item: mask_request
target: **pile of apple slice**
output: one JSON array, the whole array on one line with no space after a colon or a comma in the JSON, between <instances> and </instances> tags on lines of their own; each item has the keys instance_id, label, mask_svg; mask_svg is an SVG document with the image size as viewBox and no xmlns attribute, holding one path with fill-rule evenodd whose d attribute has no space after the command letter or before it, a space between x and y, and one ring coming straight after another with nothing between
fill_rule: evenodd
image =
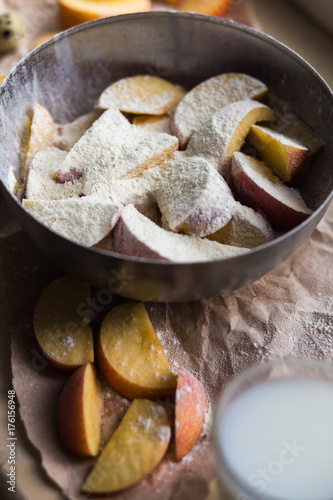
<instances>
[{"instance_id":1,"label":"pile of apple slice","mask_svg":"<svg viewBox=\"0 0 333 500\"><path fill-rule=\"evenodd\" d=\"M159 339L149 319L146 309L142 303L125 303L111 310L104 318L95 343L96 357L96 367L94 363L94 343L92 331L89 325L90 317L90 293L89 286L67 274L51 283L43 292L37 302L34 313L34 328L37 341L43 354L55 368L67 371L74 371L67 380L60 395L58 406L57 425L60 441L69 452L78 456L99 456L95 465L82 486L84 492L105 493L118 491L135 484L152 471L162 459L168 449L174 427L176 460L181 460L193 447L201 435L208 404L203 386L186 368L180 368L177 376L173 374ZM120 424L100 453L103 400L99 372L118 393L132 401ZM174 426L160 399L168 396L173 397L175 402Z\"/></svg>"},{"instance_id":2,"label":"pile of apple slice","mask_svg":"<svg viewBox=\"0 0 333 500\"><path fill-rule=\"evenodd\" d=\"M310 161L323 145L321 140L303 123L294 116L285 134L283 127L287 121L283 116L277 119L273 110L261 101L267 98L268 89L264 83L246 74L225 73L206 80L188 92L182 87L152 75L139 75L122 79L107 87L96 101L96 112L80 117L72 123L56 125L46 109L36 103L25 136L25 152L18 191L24 196L23 205L33 216L61 235L85 246L94 246L130 256L178 262L197 262L234 256L274 239L275 231L288 231L301 223L312 214L295 187L304 174Z\"/></svg>"}]
</instances>

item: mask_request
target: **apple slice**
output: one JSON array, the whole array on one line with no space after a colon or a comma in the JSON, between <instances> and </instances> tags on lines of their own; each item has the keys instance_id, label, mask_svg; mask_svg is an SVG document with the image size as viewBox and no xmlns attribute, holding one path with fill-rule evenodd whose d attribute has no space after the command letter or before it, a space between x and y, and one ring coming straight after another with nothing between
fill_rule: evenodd
<instances>
[{"instance_id":1,"label":"apple slice","mask_svg":"<svg viewBox=\"0 0 333 500\"><path fill-rule=\"evenodd\" d=\"M274 238L274 233L269 223L262 215L251 208L244 205L238 202L235 202L233 208L231 220L226 225L216 232L206 237L210 240L224 244L239 247L253 248L266 243Z\"/></svg>"},{"instance_id":2,"label":"apple slice","mask_svg":"<svg viewBox=\"0 0 333 500\"><path fill-rule=\"evenodd\" d=\"M59 18L60 24L63 29L67 29L79 24L99 18L115 15L148 11L151 7L151 0L85 0L58 0L59 6Z\"/></svg>"},{"instance_id":3,"label":"apple slice","mask_svg":"<svg viewBox=\"0 0 333 500\"><path fill-rule=\"evenodd\" d=\"M176 106L186 93L185 89L162 78L150 75L139 75L119 80L108 87L101 95L96 105L98 109L107 109L111 107L119 109L121 111L136 114L159 115L163 115L170 112Z\"/></svg>"},{"instance_id":4,"label":"apple slice","mask_svg":"<svg viewBox=\"0 0 333 500\"><path fill-rule=\"evenodd\" d=\"M129 399L140 398L155 398L175 394L176 378L173 374L157 335L150 321L144 305L140 303L126 303L111 310L103 321L97 343L97 357L100 370L110 385L120 393Z\"/></svg>"},{"instance_id":5,"label":"apple slice","mask_svg":"<svg viewBox=\"0 0 333 500\"><path fill-rule=\"evenodd\" d=\"M231 158L234 152L239 150L249 132L251 125L257 122L271 120L274 116L273 110L258 102L250 100L243 100L232 103L226 106L211 116L192 136L187 149L188 154L196 156L203 156L209 161L214 163L216 168L224 177L228 177L230 168Z\"/></svg>"},{"instance_id":6,"label":"apple slice","mask_svg":"<svg viewBox=\"0 0 333 500\"><path fill-rule=\"evenodd\" d=\"M204 157L191 157L179 151L170 162L161 169L161 175L163 179L155 195L159 208L168 227L173 231L191 235L206 236L226 225L232 217L232 209L234 202L234 198L227 183L216 170Z\"/></svg>"},{"instance_id":7,"label":"apple slice","mask_svg":"<svg viewBox=\"0 0 333 500\"><path fill-rule=\"evenodd\" d=\"M7 183L7 187L10 192L14 195L18 195L19 191L19 184L16 172L13 168L10 168L9 172L8 170Z\"/></svg>"},{"instance_id":8,"label":"apple slice","mask_svg":"<svg viewBox=\"0 0 333 500\"><path fill-rule=\"evenodd\" d=\"M188 263L191 262L201 262L216 259L226 258L236 256L248 250L246 249L225 245L196 236L174 233L159 226L137 211L133 205L127 205L123 210L119 220L113 232L114 244L115 251L121 254L149 259Z\"/></svg>"},{"instance_id":9,"label":"apple slice","mask_svg":"<svg viewBox=\"0 0 333 500\"><path fill-rule=\"evenodd\" d=\"M100 382L98 380L95 367L90 363L86 363L72 374L65 384L59 398L57 414L57 429L60 440L65 448L71 453L78 456L96 456L99 451L101 437L102 411L103 406Z\"/></svg>"},{"instance_id":10,"label":"apple slice","mask_svg":"<svg viewBox=\"0 0 333 500\"><path fill-rule=\"evenodd\" d=\"M94 362L94 354L92 329L88 326L91 314L90 305L90 290L89 285L69 275L65 275L49 284L44 290L38 300L34 312L33 321L36 338L40 348L48 361L57 368L67 371L75 369L88 362Z\"/></svg>"},{"instance_id":11,"label":"apple slice","mask_svg":"<svg viewBox=\"0 0 333 500\"><path fill-rule=\"evenodd\" d=\"M23 147L23 152L24 160L22 164L22 178L24 183L25 183L31 163L35 155L42 149L51 145L55 132L55 125L50 114L43 106L38 103L34 103L33 108L33 113L31 121L27 118L26 130L24 140L25 144Z\"/></svg>"},{"instance_id":12,"label":"apple slice","mask_svg":"<svg viewBox=\"0 0 333 500\"><path fill-rule=\"evenodd\" d=\"M35 201L23 200L23 206L32 216L52 230L64 237L86 247L90 247L98 243L109 234L117 222L123 207L107 200L103 201L89 197L81 197L83 198L62 199L49 201L45 200Z\"/></svg>"},{"instance_id":13,"label":"apple slice","mask_svg":"<svg viewBox=\"0 0 333 500\"><path fill-rule=\"evenodd\" d=\"M161 216L155 198L155 193L160 183L161 176L159 166L145 170L141 175L131 178L118 179L111 183L107 184L96 184L93 190L91 197L101 200L101 199L108 200L121 205L133 204L139 212L156 221L160 221Z\"/></svg>"},{"instance_id":14,"label":"apple slice","mask_svg":"<svg viewBox=\"0 0 333 500\"><path fill-rule=\"evenodd\" d=\"M42 200L53 200L69 198L78 196L76 186L74 183L67 183L63 184L59 183L54 180L54 174L59 168L67 155L67 151L63 151L54 147L47 147L36 154L32 161L28 174L26 188L26 199L35 201Z\"/></svg>"},{"instance_id":15,"label":"apple slice","mask_svg":"<svg viewBox=\"0 0 333 500\"><path fill-rule=\"evenodd\" d=\"M83 493L110 493L120 491L137 483L153 470L162 459L167 450L171 436L171 429L168 417L162 406L149 400L141 399L136 399L132 403L120 424L103 450L94 467L87 478L82 488Z\"/></svg>"},{"instance_id":16,"label":"apple slice","mask_svg":"<svg viewBox=\"0 0 333 500\"><path fill-rule=\"evenodd\" d=\"M185 0L179 5L179 10L184 11L188 11L201 14L213 16L224 16L228 10L230 5L232 4L232 0Z\"/></svg>"},{"instance_id":17,"label":"apple slice","mask_svg":"<svg viewBox=\"0 0 333 500\"><path fill-rule=\"evenodd\" d=\"M82 177L87 175L94 176L93 182L104 181L100 176L100 170L105 170L110 162L112 162L112 151L115 146L114 136L118 138L117 132L123 135L128 135L132 124L117 110L111 109L101 115L78 141L69 153L61 166L55 175L55 179L59 182L66 182L80 180L77 187L81 190L81 194L89 194L83 190Z\"/></svg>"},{"instance_id":18,"label":"apple slice","mask_svg":"<svg viewBox=\"0 0 333 500\"><path fill-rule=\"evenodd\" d=\"M99 117L100 115L96 113L90 113L81 116L75 120L69 123L61 124L56 124L56 133L53 142L53 146L66 151L70 151L78 141Z\"/></svg>"},{"instance_id":19,"label":"apple slice","mask_svg":"<svg viewBox=\"0 0 333 500\"><path fill-rule=\"evenodd\" d=\"M56 175L57 181L64 182L77 180L77 192L88 195L93 192L97 184L109 184L120 178L134 177L140 174L145 170L161 163L173 153L179 147L177 138L168 134L151 133L129 123L127 119L117 110L111 108L105 111L102 115L82 137L68 154Z\"/></svg>"},{"instance_id":20,"label":"apple slice","mask_svg":"<svg viewBox=\"0 0 333 500\"><path fill-rule=\"evenodd\" d=\"M301 168L308 154L308 149L300 143L284 135L262 126L255 125L251 126L248 138L249 142L256 150L258 157L262 160L285 182L289 182Z\"/></svg>"},{"instance_id":21,"label":"apple slice","mask_svg":"<svg viewBox=\"0 0 333 500\"><path fill-rule=\"evenodd\" d=\"M202 385L186 368L181 368L178 373L177 382L175 414L175 448L177 460L180 460L191 451L201 435L208 406L206 395Z\"/></svg>"},{"instance_id":22,"label":"apple slice","mask_svg":"<svg viewBox=\"0 0 333 500\"><path fill-rule=\"evenodd\" d=\"M112 235L109 235L106 237L98 243L93 246L93 248L94 248L108 252L112 252L114 251L113 240Z\"/></svg>"},{"instance_id":23,"label":"apple slice","mask_svg":"<svg viewBox=\"0 0 333 500\"><path fill-rule=\"evenodd\" d=\"M308 151L308 159L313 159L316 154L318 154L324 145L324 141L306 124L293 114L289 113L284 115L278 114L275 120L270 123L270 128L276 132L286 135L291 138L307 147Z\"/></svg>"},{"instance_id":24,"label":"apple slice","mask_svg":"<svg viewBox=\"0 0 333 500\"><path fill-rule=\"evenodd\" d=\"M276 176L272 173L271 169L262 162L255 158L239 153L235 153L233 157L231 170L233 183L237 192L244 203L263 212L275 227L282 230L290 230L305 220L312 214L311 210L307 208L298 190L288 187Z\"/></svg>"},{"instance_id":25,"label":"apple slice","mask_svg":"<svg viewBox=\"0 0 333 500\"><path fill-rule=\"evenodd\" d=\"M170 117L167 115L159 116L139 115L135 116L132 123L137 126L143 128L148 131L158 133L166 133L172 135L170 129Z\"/></svg>"},{"instance_id":26,"label":"apple slice","mask_svg":"<svg viewBox=\"0 0 333 500\"><path fill-rule=\"evenodd\" d=\"M201 83L188 92L178 105L172 118L170 123L172 132L179 138L181 148L185 148L193 133L201 127L211 116L222 108L234 102L246 99L262 99L268 90L265 84L258 80L248 75L239 73L225 73L211 78ZM211 4L210 0L207 4Z\"/></svg>"}]
</instances>

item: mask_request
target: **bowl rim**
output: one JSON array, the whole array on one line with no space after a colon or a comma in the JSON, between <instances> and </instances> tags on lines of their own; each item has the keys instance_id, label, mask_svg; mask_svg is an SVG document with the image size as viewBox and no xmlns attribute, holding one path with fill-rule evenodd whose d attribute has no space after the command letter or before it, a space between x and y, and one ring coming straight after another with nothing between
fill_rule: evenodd
<instances>
[{"instance_id":1,"label":"bowl rim","mask_svg":"<svg viewBox=\"0 0 333 500\"><path fill-rule=\"evenodd\" d=\"M160 19L173 17L190 20L192 19L207 23L213 23L243 32L250 36L269 44L282 51L300 65L319 81L324 90L332 101L333 110L333 92L329 85L314 67L299 54L282 42L267 34L261 32L256 29L232 20L188 12L161 10L111 16L96 19L81 24L60 32L33 49L21 59L10 71L0 86L0 99L6 87L6 83L15 77L15 73L32 57L36 57L40 52L62 40L75 35L76 33L102 25L106 25L129 20L152 18ZM110 251L92 247L87 247L65 237L51 229L36 219L32 217L15 195L10 192L4 182L0 179L2 186L21 208L39 225L56 236L88 252L131 262L137 262L157 266L180 266L184 267L205 265L215 263L235 261L246 255L255 254L272 247L295 235L322 211L322 218L333 198L333 188L329 195L313 213L304 221L293 229L289 230L266 243L247 250L237 255L218 259L188 262L166 261L130 256Z\"/></svg>"}]
</instances>

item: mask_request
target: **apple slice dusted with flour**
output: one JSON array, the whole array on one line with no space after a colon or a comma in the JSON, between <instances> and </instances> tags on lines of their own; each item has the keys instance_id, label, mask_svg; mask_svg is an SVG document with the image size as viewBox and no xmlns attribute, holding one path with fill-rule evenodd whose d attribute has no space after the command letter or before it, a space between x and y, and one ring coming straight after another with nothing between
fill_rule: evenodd
<instances>
[{"instance_id":1,"label":"apple slice dusted with flour","mask_svg":"<svg viewBox=\"0 0 333 500\"><path fill-rule=\"evenodd\" d=\"M150 132L133 125L117 110L110 108L101 115L75 145L66 157L60 168L56 173L56 177L59 182L77 181L77 194L89 195L95 188L96 184L103 184L107 185L115 180L127 177L133 177L140 174L145 170L156 166L172 155L178 147L178 139L168 134Z\"/></svg>"},{"instance_id":2,"label":"apple slice dusted with flour","mask_svg":"<svg viewBox=\"0 0 333 500\"><path fill-rule=\"evenodd\" d=\"M185 368L181 368L178 373L177 382L175 414L175 447L177 460L180 460L190 452L198 440L202 432L205 418L207 412L208 404L204 388L200 382Z\"/></svg>"},{"instance_id":3,"label":"apple slice dusted with flour","mask_svg":"<svg viewBox=\"0 0 333 500\"><path fill-rule=\"evenodd\" d=\"M248 99L235 102L226 106L211 116L193 135L188 145L187 152L189 155L202 156L214 164L216 169L226 178L229 174L231 158L234 152L239 151L245 140L249 132L251 126L257 122L264 121L268 121L274 118L274 114L272 110L263 104Z\"/></svg>"},{"instance_id":4,"label":"apple slice dusted with flour","mask_svg":"<svg viewBox=\"0 0 333 500\"><path fill-rule=\"evenodd\" d=\"M67 151L64 151L55 147L47 147L38 152L32 160L27 179L25 199L35 201L44 200L59 200L74 197L78 197L77 191L75 183L59 183L55 181L54 176L55 173L59 168L67 155Z\"/></svg>"},{"instance_id":5,"label":"apple slice dusted with flour","mask_svg":"<svg viewBox=\"0 0 333 500\"><path fill-rule=\"evenodd\" d=\"M55 125L53 119L48 111L43 106L38 103L34 103L33 108L32 119L27 118L26 129L24 136L23 153L24 158L22 166L22 180L25 182L32 161L35 155L44 148L51 145L55 132Z\"/></svg>"},{"instance_id":6,"label":"apple slice dusted with flour","mask_svg":"<svg viewBox=\"0 0 333 500\"><path fill-rule=\"evenodd\" d=\"M309 126L294 115L289 113L284 115L279 113L274 121L270 125L271 129L276 132L287 136L304 145L308 150L308 159L313 159L320 151L324 147L324 142Z\"/></svg>"},{"instance_id":7,"label":"apple slice dusted with flour","mask_svg":"<svg viewBox=\"0 0 333 500\"><path fill-rule=\"evenodd\" d=\"M206 237L210 240L224 244L238 247L253 248L271 241L274 237L274 233L269 223L265 217L251 208L238 202L235 202L232 209L232 218L226 225L216 232Z\"/></svg>"},{"instance_id":8,"label":"apple slice dusted with flour","mask_svg":"<svg viewBox=\"0 0 333 500\"><path fill-rule=\"evenodd\" d=\"M56 124L56 133L52 145L58 148L66 151L70 151L78 141L99 117L100 115L96 113L89 113L81 116L75 120L69 123L61 124Z\"/></svg>"},{"instance_id":9,"label":"apple slice dusted with flour","mask_svg":"<svg viewBox=\"0 0 333 500\"><path fill-rule=\"evenodd\" d=\"M129 134L131 125L127 119L117 110L111 109L101 115L78 141L69 153L55 175L56 180L61 183L79 180L78 189L83 194L89 194L83 185L87 183L87 178L92 177L91 181L93 182L104 180L99 177L100 169L107 170L108 163L112 162L112 153L116 143L119 145L117 132L123 135Z\"/></svg>"},{"instance_id":10,"label":"apple slice dusted with flour","mask_svg":"<svg viewBox=\"0 0 333 500\"><path fill-rule=\"evenodd\" d=\"M83 246L90 247L98 243L109 234L117 222L121 212L122 206L109 201L103 201L87 197L80 198L52 200L51 201L43 200L38 201L24 200L23 205L28 212L39 221L57 233Z\"/></svg>"},{"instance_id":11,"label":"apple slice dusted with flour","mask_svg":"<svg viewBox=\"0 0 333 500\"><path fill-rule=\"evenodd\" d=\"M111 310L103 321L97 342L97 358L100 369L108 383L121 394L129 399L140 398L152 398L163 397L174 394L176 385L176 378L173 374L159 339L151 323L143 303L125 303Z\"/></svg>"},{"instance_id":12,"label":"apple slice dusted with flour","mask_svg":"<svg viewBox=\"0 0 333 500\"><path fill-rule=\"evenodd\" d=\"M166 133L172 135L170 129L170 117L167 115L159 116L139 115L134 117L132 122L133 124L146 130L147 131L158 133Z\"/></svg>"},{"instance_id":13,"label":"apple slice dusted with flour","mask_svg":"<svg viewBox=\"0 0 333 500\"><path fill-rule=\"evenodd\" d=\"M97 375L95 367L90 363L86 363L72 374L65 384L59 398L57 414L57 428L59 437L64 447L70 452L78 456L96 456L99 451L101 438L102 410L103 406L101 388Z\"/></svg>"},{"instance_id":14,"label":"apple slice dusted with flour","mask_svg":"<svg viewBox=\"0 0 333 500\"><path fill-rule=\"evenodd\" d=\"M182 152L177 152L173 157L171 161L161 169L161 180L159 188L156 192L156 199L164 221L169 229L173 231L202 237L211 234L227 224L231 218L234 201L233 195L227 183L211 164L204 157L191 157Z\"/></svg>"},{"instance_id":15,"label":"apple slice dusted with flour","mask_svg":"<svg viewBox=\"0 0 333 500\"><path fill-rule=\"evenodd\" d=\"M274 227L281 230L289 230L295 227L308 218L313 213L305 204L298 190L287 186L262 162L255 158L239 153L235 153L232 160L232 180L236 190L244 203L254 208L259 209L268 217Z\"/></svg>"},{"instance_id":16,"label":"apple slice dusted with flour","mask_svg":"<svg viewBox=\"0 0 333 500\"><path fill-rule=\"evenodd\" d=\"M138 212L133 205L127 205L123 210L119 220L113 232L114 244L115 251L121 254L150 259L179 262L199 262L230 257L243 253L246 249L225 245L196 236L174 233L165 229L160 227L143 215Z\"/></svg>"},{"instance_id":17,"label":"apple slice dusted with flour","mask_svg":"<svg viewBox=\"0 0 333 500\"><path fill-rule=\"evenodd\" d=\"M135 177L129 178L118 179L108 184L97 184L94 189L91 195L91 199L102 200L109 200L116 204L123 205L133 204L137 209L141 213L160 224L161 215L155 197L155 193L160 184L161 178L160 171L164 169L162 165L161 170L159 167L147 169L140 175Z\"/></svg>"},{"instance_id":18,"label":"apple slice dusted with flour","mask_svg":"<svg viewBox=\"0 0 333 500\"><path fill-rule=\"evenodd\" d=\"M103 450L96 463L82 487L82 491L88 493L110 493L120 491L137 483L153 470L162 459L167 450L171 437L171 428L168 416L161 405L152 401L144 399L137 399L132 402L120 424Z\"/></svg>"},{"instance_id":19,"label":"apple slice dusted with flour","mask_svg":"<svg viewBox=\"0 0 333 500\"><path fill-rule=\"evenodd\" d=\"M9 172L8 170L7 185L7 186L10 192L15 196L17 196L19 191L19 185L18 176L16 172L13 168L10 168Z\"/></svg>"},{"instance_id":20,"label":"apple slice dusted with flour","mask_svg":"<svg viewBox=\"0 0 333 500\"><path fill-rule=\"evenodd\" d=\"M153 115L163 115L169 112L176 106L186 93L185 89L162 78L150 75L138 75L119 80L111 85L102 93L97 102L96 107L100 109L107 109L111 107L127 113Z\"/></svg>"},{"instance_id":21,"label":"apple slice dusted with flour","mask_svg":"<svg viewBox=\"0 0 333 500\"><path fill-rule=\"evenodd\" d=\"M284 182L289 182L300 170L308 154L308 148L297 141L263 126L255 125L251 126L248 138L250 144L254 146L256 150L258 158L265 162Z\"/></svg>"},{"instance_id":22,"label":"apple slice dusted with flour","mask_svg":"<svg viewBox=\"0 0 333 500\"><path fill-rule=\"evenodd\" d=\"M179 139L181 149L185 147L193 134L212 115L224 107L234 102L247 99L262 99L268 90L265 84L255 78L245 74L235 73L225 73L211 78L201 83L186 94L177 107L171 121L171 130ZM206 2L207 6L211 6L212 2Z\"/></svg>"}]
</instances>

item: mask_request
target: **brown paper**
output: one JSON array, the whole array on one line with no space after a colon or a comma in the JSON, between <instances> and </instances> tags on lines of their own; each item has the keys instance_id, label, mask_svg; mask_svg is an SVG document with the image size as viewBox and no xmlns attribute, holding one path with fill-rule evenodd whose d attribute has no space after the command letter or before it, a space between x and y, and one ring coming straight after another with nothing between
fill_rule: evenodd
<instances>
[{"instance_id":1,"label":"brown paper","mask_svg":"<svg viewBox=\"0 0 333 500\"><path fill-rule=\"evenodd\" d=\"M307 357L332 362L333 358L332 259L333 227L333 205L313 234L287 261L258 281L232 293L198 302L183 304L147 304L149 315L165 349L169 360L176 373L179 366L184 366L197 376L204 385L213 411L219 394L230 378L252 365L269 359L287 356ZM42 463L48 474L63 490L70 499L80 499L79 489L95 459L76 459L64 451L57 438L55 416L59 393L68 376L49 366L40 354L34 336L32 325L33 308L40 292L54 278L62 273L42 255L23 233L19 232L4 241L4 265L9 309L12 326L12 362L14 385L20 405L20 412L30 439L41 453ZM199 442L188 456L180 463L175 463L173 446L155 471L136 486L127 491L105 497L119 500L132 499L203 499L208 492L209 482L215 475L211 433L207 428ZM104 443L117 425L129 403L104 384L105 408L103 437ZM109 307L120 302L118 297Z\"/></svg>"}]
</instances>

